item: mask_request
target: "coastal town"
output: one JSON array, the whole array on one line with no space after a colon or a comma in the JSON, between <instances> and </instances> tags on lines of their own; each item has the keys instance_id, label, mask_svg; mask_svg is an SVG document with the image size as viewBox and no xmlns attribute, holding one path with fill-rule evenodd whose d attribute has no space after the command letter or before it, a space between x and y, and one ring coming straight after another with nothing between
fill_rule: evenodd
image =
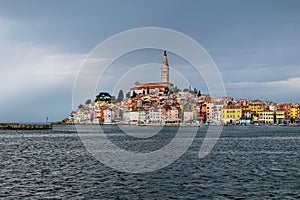
<instances>
[{"instance_id":1,"label":"coastal town","mask_svg":"<svg viewBox=\"0 0 300 200\"><path fill-rule=\"evenodd\" d=\"M231 97L211 97L207 94L202 94L201 91L195 88L186 88L182 90L170 83L169 78L169 65L166 50L163 56L163 61L161 69L161 82L154 82L142 83L136 82L134 87L124 97L124 92L120 90L117 99L106 92L100 92L94 101L88 100L83 104L79 105L77 109L71 112L69 116L62 121L62 123L69 124L119 124L142 125L166 125L175 126L182 125L189 126L212 125L247 125L251 124L260 125L264 124L271 125L298 125L300 121L300 104L296 103L279 103L268 101L264 101L257 99L252 100L240 99L235 99Z\"/></svg>"}]
</instances>

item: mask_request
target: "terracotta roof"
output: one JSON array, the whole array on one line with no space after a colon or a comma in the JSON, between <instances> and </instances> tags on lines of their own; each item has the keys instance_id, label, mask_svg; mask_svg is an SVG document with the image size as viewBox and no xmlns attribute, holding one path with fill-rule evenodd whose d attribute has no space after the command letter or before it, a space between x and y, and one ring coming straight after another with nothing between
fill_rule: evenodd
<instances>
[{"instance_id":1,"label":"terracotta roof","mask_svg":"<svg viewBox=\"0 0 300 200\"><path fill-rule=\"evenodd\" d=\"M137 83L135 84L137 88L138 87L142 85L145 86L151 86L152 85L153 86L162 85L166 86L164 85L172 84L168 82L149 82L147 83Z\"/></svg>"},{"instance_id":2,"label":"terracotta roof","mask_svg":"<svg viewBox=\"0 0 300 200\"><path fill-rule=\"evenodd\" d=\"M241 106L227 105L229 106L224 106L223 109L241 109Z\"/></svg>"},{"instance_id":3,"label":"terracotta roof","mask_svg":"<svg viewBox=\"0 0 300 200\"><path fill-rule=\"evenodd\" d=\"M149 89L147 88L152 89L158 88L159 89L167 87L163 85L155 85L151 86L150 84L150 86L146 85L142 84L144 85L140 85L133 88L133 89L137 90L138 89Z\"/></svg>"}]
</instances>

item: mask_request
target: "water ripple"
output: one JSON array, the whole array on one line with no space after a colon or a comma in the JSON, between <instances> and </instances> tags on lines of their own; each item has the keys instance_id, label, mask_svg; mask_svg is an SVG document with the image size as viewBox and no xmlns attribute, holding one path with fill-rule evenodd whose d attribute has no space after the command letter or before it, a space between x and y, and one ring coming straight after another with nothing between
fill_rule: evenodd
<instances>
[{"instance_id":1,"label":"water ripple","mask_svg":"<svg viewBox=\"0 0 300 200\"><path fill-rule=\"evenodd\" d=\"M300 171L300 133L298 127L290 127L278 128L268 127L264 128L225 127L219 141L211 153L203 159L198 159L197 155L206 129L200 128L196 139L186 153L178 160L166 168L151 173L139 174L122 173L109 168L97 161L86 151L73 126L60 126L51 131L0 131L0 198L17 199L17 198L34 199L48 198L53 199L273 199L300 199L299 189ZM143 146L144 140L123 140L119 133L112 133L114 142L122 147L134 150L138 148L155 149L155 145L162 145L172 137L172 133L154 138L148 138L153 141ZM87 134L94 134L92 131Z\"/></svg>"}]
</instances>

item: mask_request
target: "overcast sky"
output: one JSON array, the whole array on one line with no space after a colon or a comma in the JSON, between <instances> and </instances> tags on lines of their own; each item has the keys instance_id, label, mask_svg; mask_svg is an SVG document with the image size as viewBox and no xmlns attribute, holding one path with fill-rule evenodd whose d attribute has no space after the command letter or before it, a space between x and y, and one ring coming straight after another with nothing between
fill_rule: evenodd
<instances>
[{"instance_id":1,"label":"overcast sky","mask_svg":"<svg viewBox=\"0 0 300 200\"><path fill-rule=\"evenodd\" d=\"M48 116L50 121L60 120L67 116L72 109L72 92L75 78L81 64L92 49L104 40L113 35L129 29L141 27L162 27L172 29L183 33L191 37L202 45L215 62L222 76L225 86L227 95L238 98L270 100L281 102L300 102L300 1L284 0L214 1L176 1L172 0L126 1L66 1L55 0L43 1L27 1L0 0L0 89L1 93L0 104L0 122L43 122ZM130 55L125 60L120 59L118 66L131 66L131 60L135 60L134 65L146 63L162 63L162 51L149 50ZM135 81L147 81L152 76L154 81L159 81L159 64L150 71L140 68L129 74L127 79L131 79L127 87L132 87ZM180 80L178 84L182 87L188 86L185 78L173 71L170 79ZM183 62L174 55L170 53L169 60L171 66L185 66ZM206 92L205 88L200 81L192 85ZM120 84L125 86L120 79ZM147 76L143 77L146 72Z\"/></svg>"}]
</instances>

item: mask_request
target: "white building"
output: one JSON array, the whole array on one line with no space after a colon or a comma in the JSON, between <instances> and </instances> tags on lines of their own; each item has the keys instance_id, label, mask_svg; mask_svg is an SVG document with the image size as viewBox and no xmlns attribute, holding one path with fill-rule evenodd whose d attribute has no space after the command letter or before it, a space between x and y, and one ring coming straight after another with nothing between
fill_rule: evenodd
<instances>
[{"instance_id":1,"label":"white building","mask_svg":"<svg viewBox=\"0 0 300 200\"><path fill-rule=\"evenodd\" d=\"M193 116L193 114L194 116L193 111L184 111L183 116L183 122L187 124L191 124L192 123L194 118Z\"/></svg>"},{"instance_id":2,"label":"white building","mask_svg":"<svg viewBox=\"0 0 300 200\"><path fill-rule=\"evenodd\" d=\"M150 123L159 123L160 121L160 113L159 111L155 109L152 109L148 111L149 113L149 119Z\"/></svg>"},{"instance_id":3,"label":"white building","mask_svg":"<svg viewBox=\"0 0 300 200\"><path fill-rule=\"evenodd\" d=\"M269 110L275 112L276 110L276 106L274 105L269 105Z\"/></svg>"},{"instance_id":4,"label":"white building","mask_svg":"<svg viewBox=\"0 0 300 200\"><path fill-rule=\"evenodd\" d=\"M263 111L259 111L259 119L258 119L260 123L265 123L270 124L274 123L274 112L270 110L261 110Z\"/></svg>"},{"instance_id":5,"label":"white building","mask_svg":"<svg viewBox=\"0 0 300 200\"><path fill-rule=\"evenodd\" d=\"M137 111L131 111L130 114L130 121L133 122L137 122L139 118L139 112Z\"/></svg>"},{"instance_id":6,"label":"white building","mask_svg":"<svg viewBox=\"0 0 300 200\"><path fill-rule=\"evenodd\" d=\"M142 124L146 123L146 119L147 113L145 110L141 110L139 111L138 112L138 123L142 123Z\"/></svg>"},{"instance_id":7,"label":"white building","mask_svg":"<svg viewBox=\"0 0 300 200\"><path fill-rule=\"evenodd\" d=\"M221 122L222 116L222 110L224 105L222 104L216 104L214 105L213 120L216 122Z\"/></svg>"},{"instance_id":8,"label":"white building","mask_svg":"<svg viewBox=\"0 0 300 200\"><path fill-rule=\"evenodd\" d=\"M111 124L114 120L114 111L112 111L112 110L107 108L107 109L104 110L104 124Z\"/></svg>"},{"instance_id":9,"label":"white building","mask_svg":"<svg viewBox=\"0 0 300 200\"><path fill-rule=\"evenodd\" d=\"M130 121L130 111L126 111L122 113L122 117L123 121L128 122Z\"/></svg>"}]
</instances>

